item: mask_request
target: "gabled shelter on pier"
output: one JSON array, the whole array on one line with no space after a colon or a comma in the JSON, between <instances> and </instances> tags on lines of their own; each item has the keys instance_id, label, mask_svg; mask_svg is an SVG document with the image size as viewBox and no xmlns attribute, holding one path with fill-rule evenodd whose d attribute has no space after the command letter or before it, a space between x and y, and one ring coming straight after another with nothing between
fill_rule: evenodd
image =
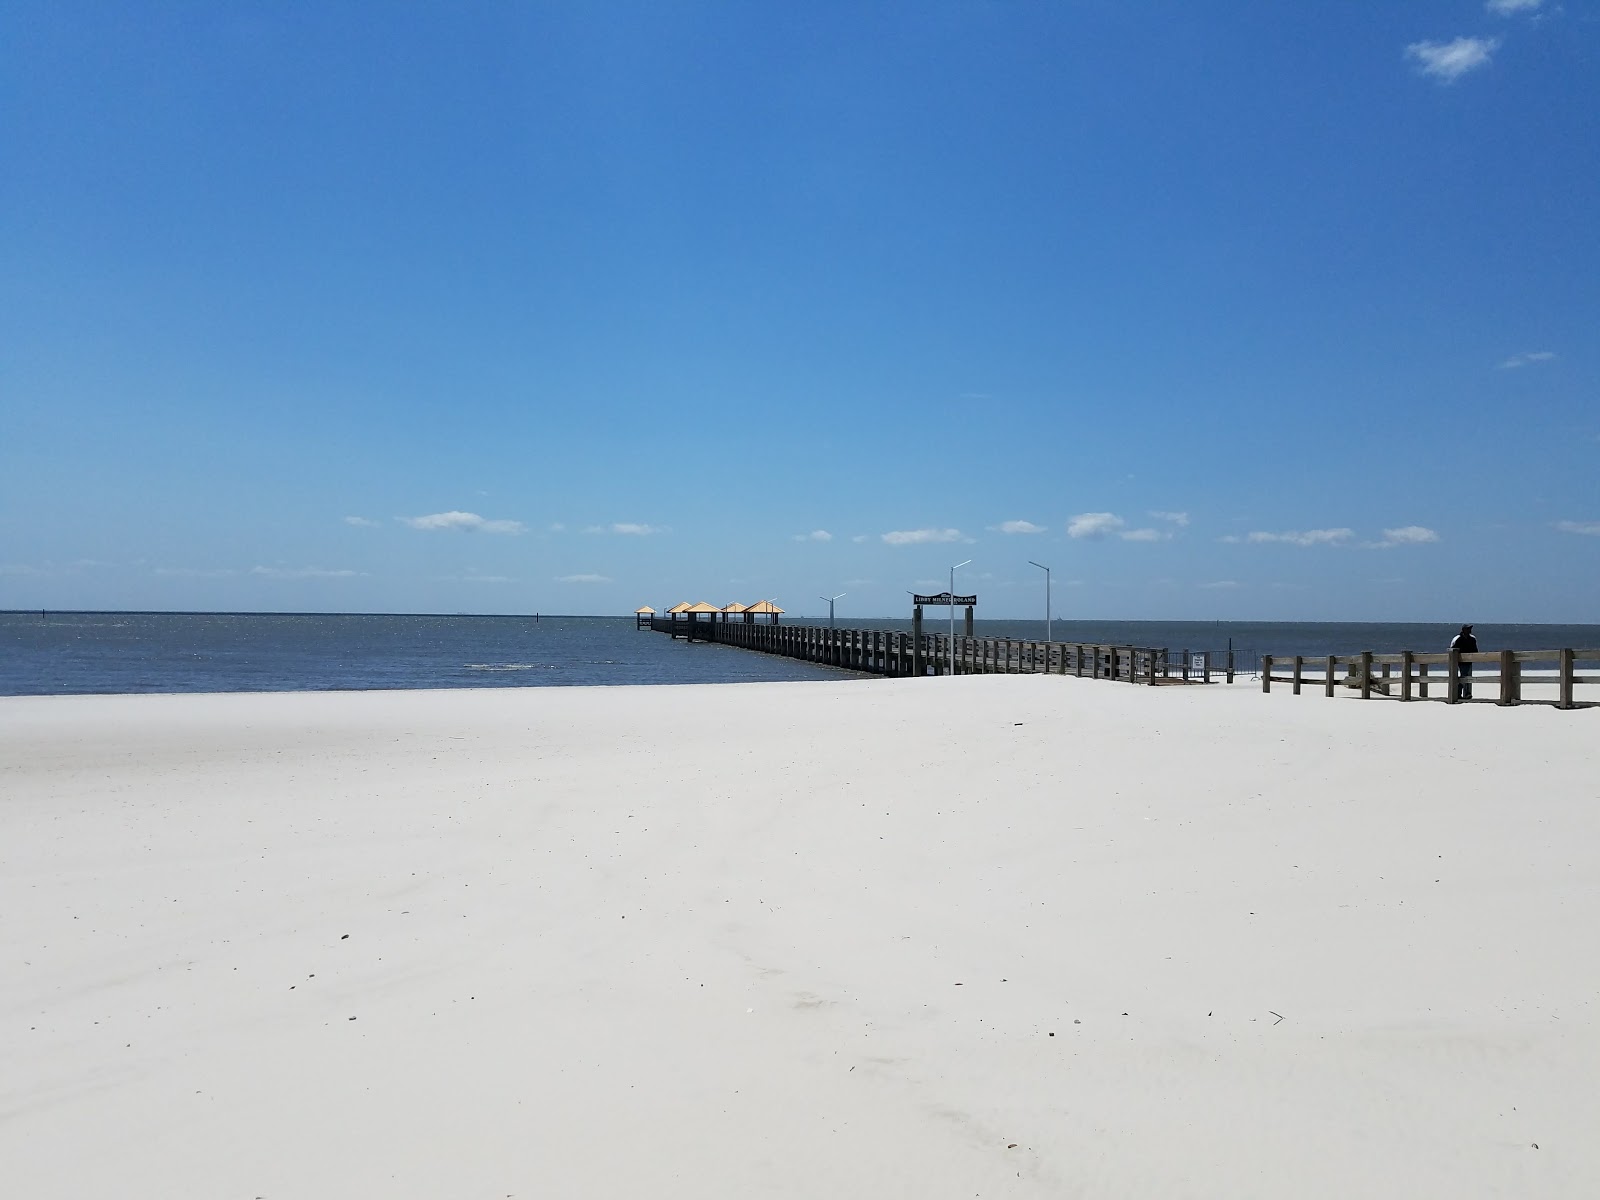
<instances>
[{"instance_id":1,"label":"gabled shelter on pier","mask_svg":"<svg viewBox=\"0 0 1600 1200\"><path fill-rule=\"evenodd\" d=\"M785 611L769 600L763 600L744 608L744 618L746 622L754 623L756 617L762 615L767 616L769 624L779 624L779 618Z\"/></svg>"}]
</instances>

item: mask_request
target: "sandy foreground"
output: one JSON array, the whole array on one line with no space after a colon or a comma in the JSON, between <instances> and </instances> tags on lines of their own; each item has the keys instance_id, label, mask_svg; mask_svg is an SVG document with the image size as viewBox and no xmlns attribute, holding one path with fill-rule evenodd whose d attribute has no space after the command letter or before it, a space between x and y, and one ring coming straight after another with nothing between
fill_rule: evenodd
<instances>
[{"instance_id":1,"label":"sandy foreground","mask_svg":"<svg viewBox=\"0 0 1600 1200\"><path fill-rule=\"evenodd\" d=\"M0 1161L6 1195L22 1197L1339 1197L1593 1197L1600 1187L1600 711L1343 703L1242 688L1149 688L1047 676L726 686L0 700Z\"/></svg>"}]
</instances>

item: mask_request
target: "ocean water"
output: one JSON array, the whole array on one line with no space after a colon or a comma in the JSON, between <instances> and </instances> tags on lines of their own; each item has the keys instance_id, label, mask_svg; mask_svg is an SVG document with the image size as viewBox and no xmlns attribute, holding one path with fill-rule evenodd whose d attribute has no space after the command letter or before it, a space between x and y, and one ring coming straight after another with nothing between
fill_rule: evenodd
<instances>
[{"instance_id":1,"label":"ocean water","mask_svg":"<svg viewBox=\"0 0 1600 1200\"><path fill-rule=\"evenodd\" d=\"M0 695L101 694L715 683L864 678L832 668L728 647L681 641L635 627L633 618L302 614L41 613L0 612ZM1233 643L1240 671L1250 671L1260 653L1315 655L1445 649L1455 626L1410 624L1055 621L1055 640L1220 652ZM1600 648L1600 625L1477 625L1476 632L1482 649ZM979 621L974 626L978 635L1042 640L1044 621ZM910 630L909 619L838 619L840 627ZM930 616L925 631L945 632L948 622ZM800 617L794 623L825 623L825 619Z\"/></svg>"},{"instance_id":2,"label":"ocean water","mask_svg":"<svg viewBox=\"0 0 1600 1200\"><path fill-rule=\"evenodd\" d=\"M833 668L720 646L685 642L635 627L633 618L561 618L401 615L71 613L34 613L0 613L0 695L296 691L754 682L862 678Z\"/></svg>"}]
</instances>

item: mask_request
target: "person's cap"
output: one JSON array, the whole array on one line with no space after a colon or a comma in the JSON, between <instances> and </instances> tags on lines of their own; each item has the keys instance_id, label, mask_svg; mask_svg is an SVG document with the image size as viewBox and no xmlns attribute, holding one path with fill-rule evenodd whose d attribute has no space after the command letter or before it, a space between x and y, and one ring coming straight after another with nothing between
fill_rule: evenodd
<instances>
[{"instance_id":1,"label":"person's cap","mask_svg":"<svg viewBox=\"0 0 1600 1200\"><path fill-rule=\"evenodd\" d=\"M1463 632L1470 632L1473 627L1471 624L1466 624L1461 627Z\"/></svg>"}]
</instances>

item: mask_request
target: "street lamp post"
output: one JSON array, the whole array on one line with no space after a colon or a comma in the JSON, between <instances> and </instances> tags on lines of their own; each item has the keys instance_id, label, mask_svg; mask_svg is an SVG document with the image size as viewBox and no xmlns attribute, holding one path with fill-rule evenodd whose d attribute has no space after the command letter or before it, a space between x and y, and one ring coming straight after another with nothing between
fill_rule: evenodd
<instances>
[{"instance_id":1,"label":"street lamp post","mask_svg":"<svg viewBox=\"0 0 1600 1200\"><path fill-rule=\"evenodd\" d=\"M954 676L956 668L956 662L954 636L954 614L955 608L954 573L957 568L970 564L973 560L968 559L961 563L955 564L950 568L950 583L948 597L950 603L948 607L949 615L949 639L948 650L950 657L950 674Z\"/></svg>"},{"instance_id":2,"label":"street lamp post","mask_svg":"<svg viewBox=\"0 0 1600 1200\"><path fill-rule=\"evenodd\" d=\"M1051 630L1051 584L1050 579L1051 573L1050 568L1028 559L1030 564L1044 571L1046 575L1046 605L1047 643L1052 641Z\"/></svg>"},{"instance_id":3,"label":"street lamp post","mask_svg":"<svg viewBox=\"0 0 1600 1200\"><path fill-rule=\"evenodd\" d=\"M829 604L829 628L831 632L834 628L834 603L837 599L845 597L846 593L841 593L832 597L823 596L819 597Z\"/></svg>"}]
</instances>

